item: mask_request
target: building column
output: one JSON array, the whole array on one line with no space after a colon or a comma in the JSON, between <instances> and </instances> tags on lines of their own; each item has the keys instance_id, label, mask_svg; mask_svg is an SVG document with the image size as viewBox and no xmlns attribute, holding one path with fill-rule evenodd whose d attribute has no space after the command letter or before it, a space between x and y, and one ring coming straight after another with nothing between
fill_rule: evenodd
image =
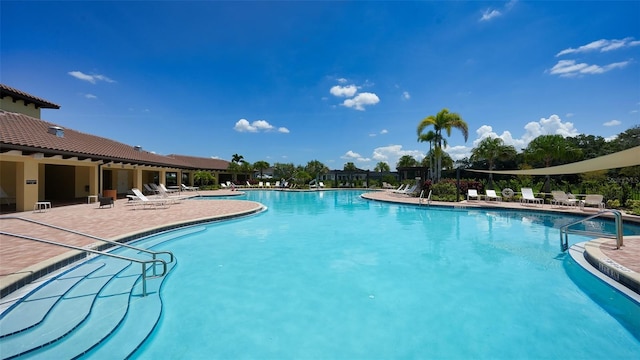
<instances>
[{"instance_id":1,"label":"building column","mask_svg":"<svg viewBox=\"0 0 640 360\"><path fill-rule=\"evenodd\" d=\"M142 169L136 166L134 166L133 173L133 187L141 190L142 192L143 186Z\"/></svg>"},{"instance_id":2,"label":"building column","mask_svg":"<svg viewBox=\"0 0 640 360\"><path fill-rule=\"evenodd\" d=\"M21 212L31 210L37 201L39 201L39 164L35 161L25 159L25 161L16 164L16 211Z\"/></svg>"}]
</instances>

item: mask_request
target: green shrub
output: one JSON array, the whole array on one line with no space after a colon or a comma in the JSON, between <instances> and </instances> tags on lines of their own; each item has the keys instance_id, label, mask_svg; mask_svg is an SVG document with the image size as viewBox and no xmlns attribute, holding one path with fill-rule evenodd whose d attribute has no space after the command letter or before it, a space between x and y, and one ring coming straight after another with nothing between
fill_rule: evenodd
<instances>
[{"instance_id":1,"label":"green shrub","mask_svg":"<svg viewBox=\"0 0 640 360\"><path fill-rule=\"evenodd\" d=\"M626 211L634 215L640 215L640 200L634 200L630 199L626 201L625 206L628 210Z\"/></svg>"},{"instance_id":2,"label":"green shrub","mask_svg":"<svg viewBox=\"0 0 640 360\"><path fill-rule=\"evenodd\" d=\"M615 209L620 208L620 201L618 200L609 200L605 203L607 204L607 208Z\"/></svg>"},{"instance_id":3,"label":"green shrub","mask_svg":"<svg viewBox=\"0 0 640 360\"><path fill-rule=\"evenodd\" d=\"M432 191L432 199L440 201L456 201L456 188L455 184L448 181L442 181L433 185L431 189Z\"/></svg>"}]
</instances>

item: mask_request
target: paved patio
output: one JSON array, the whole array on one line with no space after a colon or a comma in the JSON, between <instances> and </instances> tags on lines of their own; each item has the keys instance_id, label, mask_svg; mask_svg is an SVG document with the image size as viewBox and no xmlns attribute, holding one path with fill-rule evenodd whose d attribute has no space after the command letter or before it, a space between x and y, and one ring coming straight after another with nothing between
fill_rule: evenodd
<instances>
[{"instance_id":1,"label":"paved patio","mask_svg":"<svg viewBox=\"0 0 640 360\"><path fill-rule=\"evenodd\" d=\"M0 218L19 217L35 220L114 241L133 238L172 227L253 213L261 210L262 205L253 201L224 199L216 201L184 201L162 209L143 209L133 206L125 199L115 201L115 206L99 208L97 203L56 207L42 212L26 212L2 215ZM70 257L78 256L79 251L31 241L0 234L0 289L4 296L30 280L41 276L44 269L51 270L65 265ZM594 240L587 249L595 258L598 263L615 272L609 275L621 274L640 286L640 237L624 237L625 245L619 250L615 250L615 241L610 239ZM81 247L96 246L96 240L79 235L14 219L0 219L0 231L51 240ZM526 207L514 202L463 201L459 203L431 202L432 206L529 209L565 213L595 213L598 209L587 209L583 210L573 207L553 207L549 205ZM364 194L366 198L372 200L414 204L419 204L420 199L397 194L390 191L375 191ZM203 191L198 194L224 196L240 194L229 190ZM625 219L640 223L640 216L624 215ZM189 192L182 195L198 195Z\"/></svg>"}]
</instances>

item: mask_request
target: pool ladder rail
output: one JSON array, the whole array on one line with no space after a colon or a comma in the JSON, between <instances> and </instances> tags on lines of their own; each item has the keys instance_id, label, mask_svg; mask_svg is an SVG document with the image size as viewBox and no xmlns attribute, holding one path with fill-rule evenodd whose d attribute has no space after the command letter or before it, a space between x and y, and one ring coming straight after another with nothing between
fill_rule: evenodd
<instances>
[{"instance_id":1,"label":"pool ladder rail","mask_svg":"<svg viewBox=\"0 0 640 360\"><path fill-rule=\"evenodd\" d=\"M426 201L427 206L429 206L431 202L431 200L432 190L430 190L427 197L425 199L424 195L424 191L423 189L420 193L419 200L419 204L421 205Z\"/></svg>"},{"instance_id":2,"label":"pool ladder rail","mask_svg":"<svg viewBox=\"0 0 640 360\"><path fill-rule=\"evenodd\" d=\"M560 229L560 243L561 251L564 252L568 250L568 234L571 233L589 236L593 236L616 239L616 249L619 249L623 244L623 226L622 215L620 211L611 209L603 210L595 214L563 226ZM607 232L590 231L586 230L570 229L573 226L609 213L613 214L615 222L615 234L605 233Z\"/></svg>"},{"instance_id":3,"label":"pool ladder rail","mask_svg":"<svg viewBox=\"0 0 640 360\"><path fill-rule=\"evenodd\" d=\"M153 258L147 260L118 255L113 253L94 249L87 247L83 247L61 243L49 240L37 238L25 235L10 233L0 230L0 234L62 247L123 260L141 264L142 268L141 276L142 280L142 296L147 296L147 291L146 280L165 276L167 273L167 264L172 263L175 259L174 253L167 251L155 251L105 239L88 234L46 223L26 218L11 216L0 217L0 219L8 220L8 219L25 221L86 237L113 245L119 247L125 247L137 251L150 254ZM167 254L171 258L168 262L157 257L159 254ZM151 276L147 275L148 265L150 264L153 271ZM156 269L158 264L162 266L162 271L159 275Z\"/></svg>"}]
</instances>

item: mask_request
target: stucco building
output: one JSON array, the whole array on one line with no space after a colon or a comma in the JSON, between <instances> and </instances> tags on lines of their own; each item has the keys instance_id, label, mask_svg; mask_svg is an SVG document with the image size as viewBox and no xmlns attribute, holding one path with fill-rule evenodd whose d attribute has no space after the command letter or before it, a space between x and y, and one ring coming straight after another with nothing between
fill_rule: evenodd
<instances>
[{"instance_id":1,"label":"stucco building","mask_svg":"<svg viewBox=\"0 0 640 360\"><path fill-rule=\"evenodd\" d=\"M3 212L32 210L37 201L50 201L54 203L74 203L88 200L89 195L124 196L132 187L143 188L144 183L164 184L168 186L193 185L193 175L198 171L210 171L216 180L229 176L227 170L229 162L223 160L179 155L161 155L146 151L140 147L125 144L95 135L87 134L41 119L41 109L60 109L58 105L0 83L0 200Z\"/></svg>"}]
</instances>

